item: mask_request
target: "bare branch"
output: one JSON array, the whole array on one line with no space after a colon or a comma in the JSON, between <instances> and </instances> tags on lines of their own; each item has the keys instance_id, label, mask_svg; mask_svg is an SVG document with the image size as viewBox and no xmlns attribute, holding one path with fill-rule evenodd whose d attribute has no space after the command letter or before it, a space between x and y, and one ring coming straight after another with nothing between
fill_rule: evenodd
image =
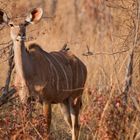
<instances>
[{"instance_id":1,"label":"bare branch","mask_svg":"<svg viewBox=\"0 0 140 140\"><path fill-rule=\"evenodd\" d=\"M97 55L113 55L127 52L130 50L128 49L126 50L124 50L111 53L107 52L98 52L94 53L89 51L85 53L83 53L84 56Z\"/></svg>"}]
</instances>

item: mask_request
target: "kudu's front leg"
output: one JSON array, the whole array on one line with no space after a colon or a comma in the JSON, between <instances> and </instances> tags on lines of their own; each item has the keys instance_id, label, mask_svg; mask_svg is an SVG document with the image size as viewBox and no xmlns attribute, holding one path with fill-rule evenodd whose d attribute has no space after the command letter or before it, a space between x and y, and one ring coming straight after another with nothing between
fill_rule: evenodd
<instances>
[{"instance_id":1,"label":"kudu's front leg","mask_svg":"<svg viewBox=\"0 0 140 140\"><path fill-rule=\"evenodd\" d=\"M47 133L47 140L49 140L50 127L51 123L51 103L49 103L45 101L43 103L43 113L46 118L47 128L46 127Z\"/></svg>"},{"instance_id":2,"label":"kudu's front leg","mask_svg":"<svg viewBox=\"0 0 140 140\"><path fill-rule=\"evenodd\" d=\"M79 112L81 108L82 100L81 102L81 97L77 97L75 100L71 99L69 99L70 110L72 125L72 140L78 140L79 136L79 132L80 128L79 121L78 123Z\"/></svg>"}]
</instances>

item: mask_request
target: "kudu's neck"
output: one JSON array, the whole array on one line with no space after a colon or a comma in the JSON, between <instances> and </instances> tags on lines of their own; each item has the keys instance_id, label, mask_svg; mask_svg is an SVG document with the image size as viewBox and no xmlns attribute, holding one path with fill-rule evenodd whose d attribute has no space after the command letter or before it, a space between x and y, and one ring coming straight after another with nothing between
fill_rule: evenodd
<instances>
[{"instance_id":1,"label":"kudu's neck","mask_svg":"<svg viewBox=\"0 0 140 140\"><path fill-rule=\"evenodd\" d=\"M29 72L30 74L30 68L31 70L30 66L31 67L30 63L29 54L27 53L25 45L24 40L20 40L20 41L15 40L14 42L13 40L14 50L14 56L15 64L16 72L21 79L22 77L22 80L25 80L28 74Z\"/></svg>"}]
</instances>

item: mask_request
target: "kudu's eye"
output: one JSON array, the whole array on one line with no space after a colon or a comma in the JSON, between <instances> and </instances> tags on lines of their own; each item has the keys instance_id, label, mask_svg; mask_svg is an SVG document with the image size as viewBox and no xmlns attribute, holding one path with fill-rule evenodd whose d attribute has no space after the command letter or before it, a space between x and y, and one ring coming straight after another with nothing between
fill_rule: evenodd
<instances>
[{"instance_id":1,"label":"kudu's eye","mask_svg":"<svg viewBox=\"0 0 140 140\"><path fill-rule=\"evenodd\" d=\"M14 26L11 22L9 25L10 27L14 27Z\"/></svg>"}]
</instances>

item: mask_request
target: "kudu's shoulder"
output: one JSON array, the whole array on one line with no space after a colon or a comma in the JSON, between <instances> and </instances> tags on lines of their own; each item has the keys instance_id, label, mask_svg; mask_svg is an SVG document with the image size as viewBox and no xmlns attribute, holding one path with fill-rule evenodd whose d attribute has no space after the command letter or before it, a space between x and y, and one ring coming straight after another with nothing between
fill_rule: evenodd
<instances>
[{"instance_id":1,"label":"kudu's shoulder","mask_svg":"<svg viewBox=\"0 0 140 140\"><path fill-rule=\"evenodd\" d=\"M39 45L34 43L35 44L30 44L27 49L27 51L29 55L33 62L35 62L35 61L39 63L43 63L42 64L44 63L44 66L47 62L47 56L49 56L49 53L48 53L42 49Z\"/></svg>"},{"instance_id":2,"label":"kudu's shoulder","mask_svg":"<svg viewBox=\"0 0 140 140\"><path fill-rule=\"evenodd\" d=\"M34 52L40 52L44 50L37 44L35 43L31 44L30 44L27 49L29 53Z\"/></svg>"}]
</instances>

